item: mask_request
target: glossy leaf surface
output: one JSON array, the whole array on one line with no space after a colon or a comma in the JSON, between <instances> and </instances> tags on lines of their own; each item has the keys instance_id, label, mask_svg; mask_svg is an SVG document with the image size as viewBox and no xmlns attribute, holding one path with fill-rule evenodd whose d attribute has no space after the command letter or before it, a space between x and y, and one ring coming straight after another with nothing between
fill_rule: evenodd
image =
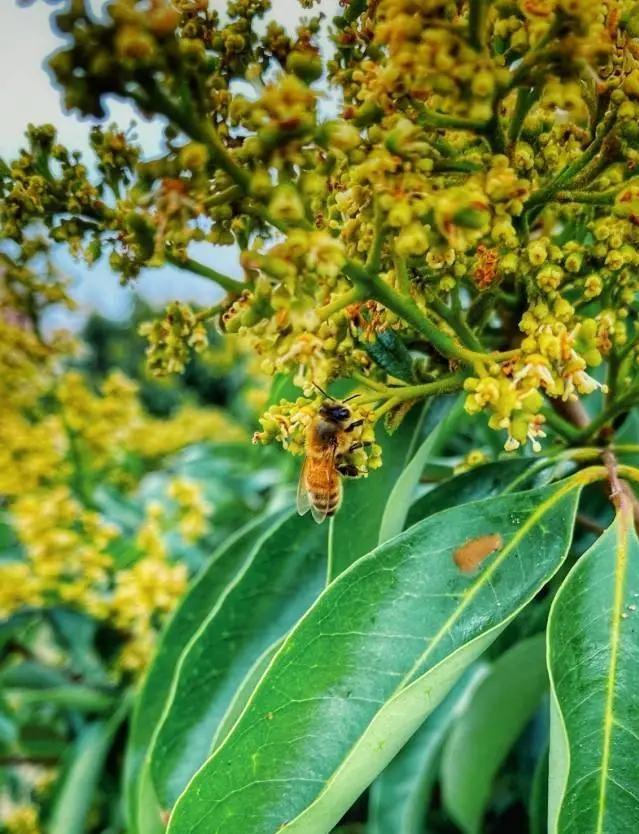
<instances>
[{"instance_id":1,"label":"glossy leaf surface","mask_svg":"<svg viewBox=\"0 0 639 834\"><path fill-rule=\"evenodd\" d=\"M473 834L480 831L483 817L489 802L493 780L503 761L537 708L548 684L545 662L545 636L541 634L516 644L499 658L473 695L472 703L456 723L445 745L442 761L442 793L444 805L452 818L462 831Z\"/></svg>"},{"instance_id":2,"label":"glossy leaf surface","mask_svg":"<svg viewBox=\"0 0 639 834\"><path fill-rule=\"evenodd\" d=\"M227 739L193 779L175 807L169 827L170 834L276 834L327 834L338 822L345 811L396 754L472 662L558 569L570 545L579 485L574 481L472 504L433 516L374 550L330 585L285 641ZM477 537L499 536L503 544L471 572L462 572L455 563L456 550Z\"/></svg>"},{"instance_id":3,"label":"glossy leaf surface","mask_svg":"<svg viewBox=\"0 0 639 834\"><path fill-rule=\"evenodd\" d=\"M481 664L475 664L464 674L453 688L371 786L367 834L423 834L430 793L437 778L442 746L449 731L461 713L486 670Z\"/></svg>"},{"instance_id":4,"label":"glossy leaf surface","mask_svg":"<svg viewBox=\"0 0 639 834\"><path fill-rule=\"evenodd\" d=\"M139 824L138 815L143 809L146 820L150 819L148 785L144 788L146 808L140 809L139 794L145 780L142 775L144 762L151 740L165 708L180 655L238 570L249 556L262 535L277 522L273 517L259 518L241 530L218 551L190 588L163 633L154 659L136 701L128 742L125 766L125 787L129 825L142 834L148 834L149 824Z\"/></svg>"},{"instance_id":5,"label":"glossy leaf surface","mask_svg":"<svg viewBox=\"0 0 639 834\"><path fill-rule=\"evenodd\" d=\"M639 542L631 520L619 517L577 563L563 584L554 601L548 629L548 659L552 685L552 705L549 817L549 832L561 834L621 834L635 829L639 815Z\"/></svg>"},{"instance_id":6,"label":"glossy leaf surface","mask_svg":"<svg viewBox=\"0 0 639 834\"><path fill-rule=\"evenodd\" d=\"M319 595L325 584L326 566L327 530L294 513L287 516L258 540L249 557L237 569L237 573L205 618L181 657L167 707L153 743L151 753L151 775L160 802L164 808L171 808L193 774L206 759L229 709L237 711L236 695L247 679L255 683L265 666L263 655L269 658L271 649L292 627Z\"/></svg>"},{"instance_id":7,"label":"glossy leaf surface","mask_svg":"<svg viewBox=\"0 0 639 834\"><path fill-rule=\"evenodd\" d=\"M445 509L499 494L530 466L530 461L525 458L513 458L513 459L487 463L443 481L418 499L410 508L405 526L410 526L428 516Z\"/></svg>"}]
</instances>

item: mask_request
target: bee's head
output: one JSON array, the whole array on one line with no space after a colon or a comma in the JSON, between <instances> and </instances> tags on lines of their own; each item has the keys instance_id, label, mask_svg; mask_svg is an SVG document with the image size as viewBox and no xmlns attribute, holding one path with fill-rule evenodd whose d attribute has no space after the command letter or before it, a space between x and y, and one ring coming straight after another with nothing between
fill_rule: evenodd
<instances>
[{"instance_id":1,"label":"bee's head","mask_svg":"<svg viewBox=\"0 0 639 834\"><path fill-rule=\"evenodd\" d=\"M326 419L336 423L341 423L347 421L350 417L350 410L345 406L338 402L326 401L320 406L319 413Z\"/></svg>"}]
</instances>

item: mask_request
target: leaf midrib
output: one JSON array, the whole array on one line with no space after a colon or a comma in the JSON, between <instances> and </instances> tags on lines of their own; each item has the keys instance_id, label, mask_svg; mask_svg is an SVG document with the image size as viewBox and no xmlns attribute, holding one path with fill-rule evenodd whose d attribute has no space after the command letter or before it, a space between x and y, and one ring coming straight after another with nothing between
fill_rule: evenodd
<instances>
[{"instance_id":1,"label":"leaf midrib","mask_svg":"<svg viewBox=\"0 0 639 834\"><path fill-rule=\"evenodd\" d=\"M617 672L621 625L623 603L628 563L628 521L620 514L618 521L618 531L616 554L615 580L611 627L611 645L604 718L602 759L600 777L598 812L596 834L603 834L603 826L607 796L608 774L612 741L612 733L615 722L614 715L615 687Z\"/></svg>"}]
</instances>

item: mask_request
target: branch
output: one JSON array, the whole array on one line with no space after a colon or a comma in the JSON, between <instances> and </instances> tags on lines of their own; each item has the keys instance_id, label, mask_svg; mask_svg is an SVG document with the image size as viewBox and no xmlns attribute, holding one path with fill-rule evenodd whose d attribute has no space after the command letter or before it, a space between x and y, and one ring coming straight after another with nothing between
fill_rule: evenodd
<instances>
[{"instance_id":1,"label":"branch","mask_svg":"<svg viewBox=\"0 0 639 834\"><path fill-rule=\"evenodd\" d=\"M479 51L483 50L485 43L485 26L486 20L487 0L469 0L469 8L468 39L470 44L475 50Z\"/></svg>"},{"instance_id":2,"label":"branch","mask_svg":"<svg viewBox=\"0 0 639 834\"><path fill-rule=\"evenodd\" d=\"M177 267L195 274L215 282L229 293L237 295L241 293L246 287L243 283L221 273L216 270L188 257L182 258L172 254L169 250L165 250L165 260Z\"/></svg>"},{"instance_id":3,"label":"branch","mask_svg":"<svg viewBox=\"0 0 639 834\"><path fill-rule=\"evenodd\" d=\"M421 399L430 396L457 391L462 389L464 381L464 375L459 372L432 382L413 386L386 387L383 391L379 391L360 397L358 402L364 404L377 402L383 399L393 401L393 406L405 401Z\"/></svg>"},{"instance_id":4,"label":"branch","mask_svg":"<svg viewBox=\"0 0 639 834\"><path fill-rule=\"evenodd\" d=\"M416 103L418 115L417 124L423 127L448 128L455 129L463 129L472 131L483 132L487 130L491 123L491 119L475 119L440 113L431 109L420 103Z\"/></svg>"},{"instance_id":5,"label":"branch","mask_svg":"<svg viewBox=\"0 0 639 834\"><path fill-rule=\"evenodd\" d=\"M324 321L341 310L364 299L365 293L362 287L358 285L339 295L329 303L320 308L317 312L321 321Z\"/></svg>"},{"instance_id":6,"label":"branch","mask_svg":"<svg viewBox=\"0 0 639 834\"><path fill-rule=\"evenodd\" d=\"M348 260L343 269L344 274L355 284L365 289L369 297L377 301L399 316L419 332L446 358L458 360L473 367L482 362L499 362L515 358L521 352L517 349L508 351L488 353L468 349L443 332L438 327L415 303L411 298L401 295L378 275L372 274L359 262Z\"/></svg>"},{"instance_id":7,"label":"branch","mask_svg":"<svg viewBox=\"0 0 639 834\"><path fill-rule=\"evenodd\" d=\"M546 186L533 193L524 205L524 216L529 210L543 205L552 199L559 190L571 184L588 164L593 160L602 149L604 142L615 122L616 116L616 108L611 108L597 127L595 138L578 159L569 164Z\"/></svg>"}]
</instances>

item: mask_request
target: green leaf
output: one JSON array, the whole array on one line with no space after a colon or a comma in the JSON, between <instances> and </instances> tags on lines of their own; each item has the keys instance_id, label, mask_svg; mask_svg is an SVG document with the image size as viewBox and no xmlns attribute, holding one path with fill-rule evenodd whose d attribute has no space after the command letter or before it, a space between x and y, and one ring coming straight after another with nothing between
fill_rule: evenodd
<instances>
[{"instance_id":1,"label":"green leaf","mask_svg":"<svg viewBox=\"0 0 639 834\"><path fill-rule=\"evenodd\" d=\"M16 707L37 704L59 705L65 708L88 712L104 712L114 707L114 696L107 693L77 684L68 684L53 687L25 689L11 689L6 691L7 701Z\"/></svg>"},{"instance_id":2,"label":"green leaf","mask_svg":"<svg viewBox=\"0 0 639 834\"><path fill-rule=\"evenodd\" d=\"M631 520L619 517L577 563L561 586L551 609L548 633L548 656L552 696L549 819L549 832L562 834L615 834L634 830L639 818L639 711L637 705L639 686L639 542Z\"/></svg>"},{"instance_id":3,"label":"green leaf","mask_svg":"<svg viewBox=\"0 0 639 834\"><path fill-rule=\"evenodd\" d=\"M257 675L264 670L264 655L272 654L271 647L280 641L315 600L325 585L327 530L294 513L287 517L263 536L244 563L237 566L237 572L182 654L167 707L151 748L151 773L156 792L163 807L170 809L192 776L208 757L224 718L230 708L237 714L236 692L243 687L245 701L250 693L243 685L247 678L255 684Z\"/></svg>"},{"instance_id":4,"label":"green leaf","mask_svg":"<svg viewBox=\"0 0 639 834\"><path fill-rule=\"evenodd\" d=\"M530 795L529 806L529 822L530 834L547 834L548 800L549 756L548 745L538 760L533 776Z\"/></svg>"},{"instance_id":5,"label":"green leaf","mask_svg":"<svg viewBox=\"0 0 639 834\"><path fill-rule=\"evenodd\" d=\"M477 664L468 669L438 707L432 713L372 785L370 790L368 834L423 834L429 796L437 777L441 751L444 741L454 722L458 717L486 669Z\"/></svg>"},{"instance_id":6,"label":"green leaf","mask_svg":"<svg viewBox=\"0 0 639 834\"><path fill-rule=\"evenodd\" d=\"M514 458L508 460L498 461L478 466L444 481L422 496L411 506L405 526L409 526L441 510L484 498L500 494L514 479L531 466L530 460L525 458Z\"/></svg>"},{"instance_id":7,"label":"green leaf","mask_svg":"<svg viewBox=\"0 0 639 834\"><path fill-rule=\"evenodd\" d=\"M569 548L580 484L575 479L540 489L467 505L432 516L362 558L330 585L288 636L226 740L195 776L175 807L169 827L170 834L275 834L326 834L408 740L466 669L559 568ZM473 574L458 570L454 557L458 548L476 537L501 537L502 547L485 558Z\"/></svg>"},{"instance_id":8,"label":"green leaf","mask_svg":"<svg viewBox=\"0 0 639 834\"><path fill-rule=\"evenodd\" d=\"M443 442L451 426L463 411L463 399L447 396L433 401L426 415L427 430L425 438L417 450L410 457L409 461L394 484L385 506L379 533L379 543L384 542L403 531L415 490L427 461L438 449Z\"/></svg>"},{"instance_id":9,"label":"green leaf","mask_svg":"<svg viewBox=\"0 0 639 834\"><path fill-rule=\"evenodd\" d=\"M443 753L441 775L443 803L451 817L462 831L472 834L479 832L482 820L490 799L493 780L506 756L532 717L548 685L545 663L545 636L541 634L515 644L495 662L490 672L477 688L472 703L455 725L446 743Z\"/></svg>"},{"instance_id":10,"label":"green leaf","mask_svg":"<svg viewBox=\"0 0 639 834\"><path fill-rule=\"evenodd\" d=\"M366 350L377 364L393 377L408 382L414 382L413 361L412 356L404 343L397 335L394 330L390 329L379 333L375 342L363 344Z\"/></svg>"},{"instance_id":11,"label":"green leaf","mask_svg":"<svg viewBox=\"0 0 639 834\"><path fill-rule=\"evenodd\" d=\"M126 700L108 721L95 722L86 726L71 749L67 763L60 781L60 787L54 800L49 821L46 828L47 834L83 834L88 830L86 821L94 798L95 791L114 737L129 708L129 704Z\"/></svg>"},{"instance_id":12,"label":"green leaf","mask_svg":"<svg viewBox=\"0 0 639 834\"><path fill-rule=\"evenodd\" d=\"M146 819L150 818L149 803L149 789L142 775L144 761L154 733L165 708L180 655L246 559L250 557L256 543L265 532L277 523L277 517L269 516L254 520L232 537L220 548L189 589L163 633L153 662L147 673L135 705L125 761L125 790L129 826L140 834L147 834L148 825L139 825L138 812L143 809ZM139 802L139 792L143 788L147 798L142 809Z\"/></svg>"},{"instance_id":13,"label":"green leaf","mask_svg":"<svg viewBox=\"0 0 639 834\"><path fill-rule=\"evenodd\" d=\"M425 428L425 416L429 407L427 403L422 409L414 408L406 417L401 430L389 435L384 427L379 426L377 439L382 448L383 466L379 469L371 472L367 478L344 482L344 498L340 510L330 523L329 546L329 579L335 578L359 558L378 545L380 526L385 507L393 487L409 462ZM352 534L357 529L357 535Z\"/></svg>"},{"instance_id":14,"label":"green leaf","mask_svg":"<svg viewBox=\"0 0 639 834\"><path fill-rule=\"evenodd\" d=\"M301 388L293 383L293 374L277 373L273 378L266 407L267 409L273 405L278 404L281 400L294 401L302 394Z\"/></svg>"}]
</instances>

